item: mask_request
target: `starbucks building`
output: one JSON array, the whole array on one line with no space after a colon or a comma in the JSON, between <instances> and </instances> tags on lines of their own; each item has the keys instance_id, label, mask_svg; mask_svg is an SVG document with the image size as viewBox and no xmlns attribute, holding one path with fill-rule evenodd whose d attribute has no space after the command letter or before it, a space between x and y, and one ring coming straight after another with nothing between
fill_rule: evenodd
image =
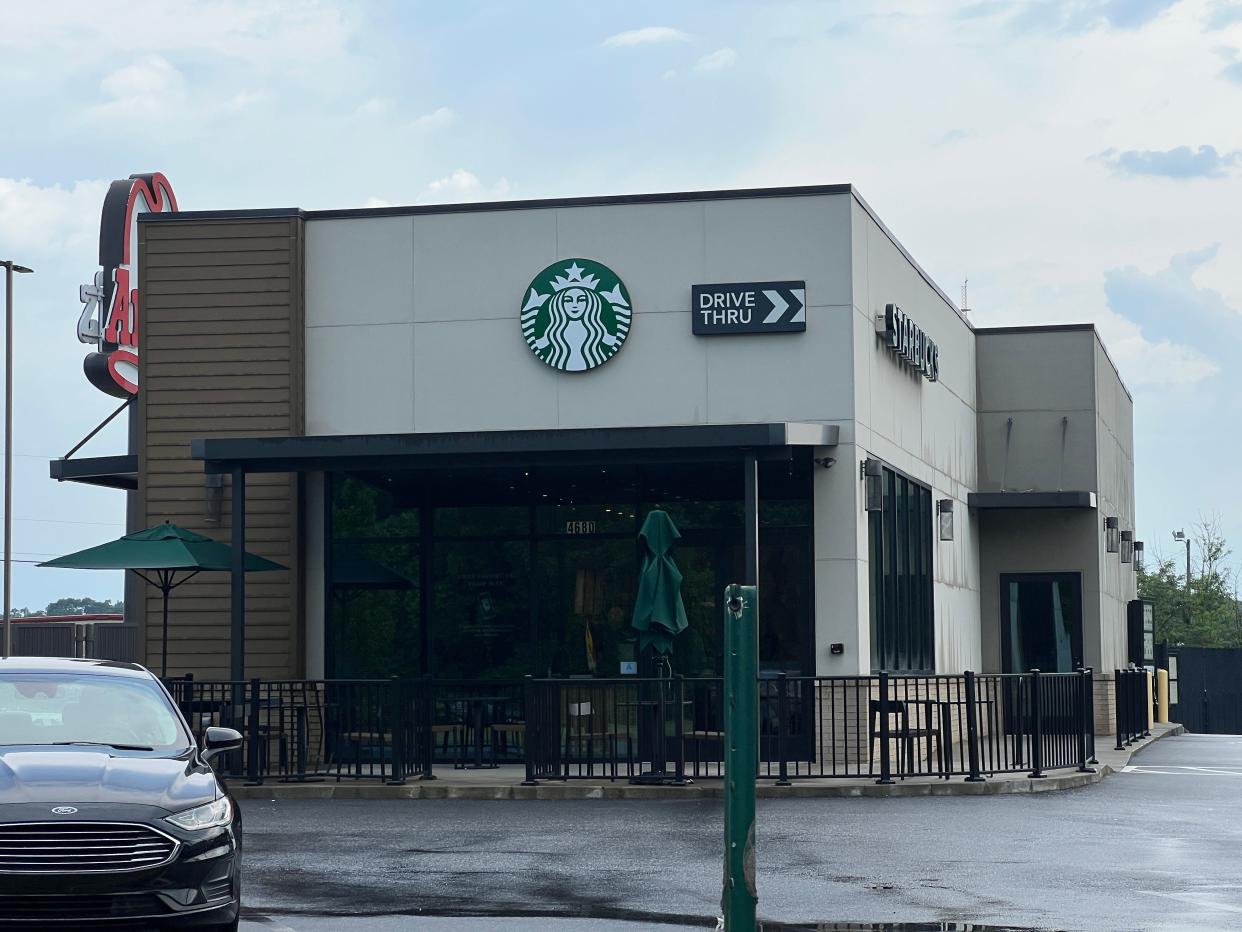
<instances>
[{"instance_id":1,"label":"starbucks building","mask_svg":"<svg viewBox=\"0 0 1242 932\"><path fill-rule=\"evenodd\" d=\"M142 322L133 326L129 453L54 461L53 476L128 489L133 528L168 520L275 559L289 570L251 576L203 573L175 595L169 669L205 677L614 676L646 672L630 626L641 554L637 532L651 509L666 510L681 534L674 548L690 627L675 639L673 667L690 676L722 670L721 593L729 582L759 583L762 669L823 676L874 671L1111 670L1126 663L1126 603L1135 597L1131 399L1092 325L977 329L922 269L850 185L358 210L138 210L133 221ZM126 602L147 657L159 656L159 596L136 585Z\"/></svg>"}]
</instances>

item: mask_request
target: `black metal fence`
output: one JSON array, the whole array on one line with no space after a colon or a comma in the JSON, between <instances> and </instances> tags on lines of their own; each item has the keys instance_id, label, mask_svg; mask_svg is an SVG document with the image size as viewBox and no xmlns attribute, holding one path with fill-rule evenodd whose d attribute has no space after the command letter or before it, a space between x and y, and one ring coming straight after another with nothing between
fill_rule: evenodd
<instances>
[{"instance_id":1,"label":"black metal fence","mask_svg":"<svg viewBox=\"0 0 1242 932\"><path fill-rule=\"evenodd\" d=\"M1149 675L1145 669L1124 669L1114 671L1114 690L1116 713L1116 750L1121 750L1135 741L1150 736L1149 721L1150 705L1148 693Z\"/></svg>"},{"instance_id":2,"label":"black metal fence","mask_svg":"<svg viewBox=\"0 0 1242 932\"><path fill-rule=\"evenodd\" d=\"M187 676L167 684L198 738L210 724L237 728L244 736L243 748L221 763L225 772L250 782L376 779L392 782L433 778L436 767L485 769L522 764L524 781L598 779L669 783L724 775L723 681L719 678L660 678L480 680L391 680L203 681ZM869 778L881 784L918 777L978 781L999 773L1027 773L1036 778L1053 769L1089 770L1095 758L1091 672L1057 673L803 677L780 675L760 678L759 776L786 786L798 779ZM1131 681L1119 677L1118 710L1122 710L1121 690Z\"/></svg>"}]
</instances>

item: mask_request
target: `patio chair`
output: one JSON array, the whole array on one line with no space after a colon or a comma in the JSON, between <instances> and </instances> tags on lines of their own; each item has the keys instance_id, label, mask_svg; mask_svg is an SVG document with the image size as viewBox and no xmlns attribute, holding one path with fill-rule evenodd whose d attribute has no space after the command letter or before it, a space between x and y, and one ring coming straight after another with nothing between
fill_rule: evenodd
<instances>
[{"instance_id":1,"label":"patio chair","mask_svg":"<svg viewBox=\"0 0 1242 932\"><path fill-rule=\"evenodd\" d=\"M490 724L489 728L493 761L507 760L511 748L524 758L526 751L526 724L517 699L498 704L496 717Z\"/></svg>"},{"instance_id":2,"label":"patio chair","mask_svg":"<svg viewBox=\"0 0 1242 932\"><path fill-rule=\"evenodd\" d=\"M622 731L614 724L606 720L607 703L592 698L584 700L578 695L574 695L579 701L565 703L563 759L566 769L570 762L586 763L587 776L593 776L596 760L595 751L597 746L607 753L607 760L599 763L606 764L610 779L615 780L617 776L617 760L622 740L626 743L627 759L632 753L629 731Z\"/></svg>"},{"instance_id":3,"label":"patio chair","mask_svg":"<svg viewBox=\"0 0 1242 932\"><path fill-rule=\"evenodd\" d=\"M895 773L904 780L913 768L915 744L926 742L929 761L932 753L934 743L938 765L936 775L948 778L945 766L945 749L940 730L926 721L921 727L917 722L912 724L910 712L911 707L921 705L928 707L929 718L931 703L892 699L888 701L888 738L898 740L898 759ZM868 773L873 776L877 747L881 739L880 719L881 715L881 704L879 700L870 700L870 735ZM896 726L891 720L896 717Z\"/></svg>"}]
</instances>

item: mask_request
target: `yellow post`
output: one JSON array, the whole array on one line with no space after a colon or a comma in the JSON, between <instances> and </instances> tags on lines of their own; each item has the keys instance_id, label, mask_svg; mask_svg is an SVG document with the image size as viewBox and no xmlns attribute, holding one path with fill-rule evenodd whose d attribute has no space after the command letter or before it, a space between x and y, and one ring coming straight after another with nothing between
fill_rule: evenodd
<instances>
[{"instance_id":1,"label":"yellow post","mask_svg":"<svg viewBox=\"0 0 1242 932\"><path fill-rule=\"evenodd\" d=\"M1168 671L1162 668L1157 670L1157 684L1158 714L1157 721L1161 724L1167 724L1169 720L1169 678Z\"/></svg>"}]
</instances>

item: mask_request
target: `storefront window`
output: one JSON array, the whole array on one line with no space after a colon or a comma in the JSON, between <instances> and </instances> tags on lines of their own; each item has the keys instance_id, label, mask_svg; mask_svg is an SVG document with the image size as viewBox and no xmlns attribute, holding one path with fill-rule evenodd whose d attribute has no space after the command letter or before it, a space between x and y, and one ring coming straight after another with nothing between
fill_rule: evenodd
<instances>
[{"instance_id":1,"label":"storefront window","mask_svg":"<svg viewBox=\"0 0 1242 932\"><path fill-rule=\"evenodd\" d=\"M532 673L534 652L530 637L530 597L529 546L526 540L439 540L434 543L434 604L429 626L431 659L430 672L437 676L451 678L493 677L512 678Z\"/></svg>"},{"instance_id":2,"label":"storefront window","mask_svg":"<svg viewBox=\"0 0 1242 932\"><path fill-rule=\"evenodd\" d=\"M902 672L933 672L935 664L934 619L932 597L932 555L931 494L929 489L886 467L883 471L883 510L870 513L870 533L872 669Z\"/></svg>"},{"instance_id":3,"label":"storefront window","mask_svg":"<svg viewBox=\"0 0 1242 932\"><path fill-rule=\"evenodd\" d=\"M325 652L329 675L340 678L407 676L419 673L422 666L420 586L419 509L404 507L385 482L373 483L351 476L339 476L332 484L332 514L333 540L326 566L331 620Z\"/></svg>"},{"instance_id":4,"label":"storefront window","mask_svg":"<svg viewBox=\"0 0 1242 932\"><path fill-rule=\"evenodd\" d=\"M743 578L741 470L733 465L661 465L341 474L331 477L331 594L327 633L328 670L331 676L399 676L426 673L448 678L511 678L532 675L616 677L634 661L640 673L651 674L650 659L638 656L631 621L642 555L638 532L652 508L666 509L682 534L672 553L683 575L682 594L690 627L674 642L673 669L688 676L720 676L723 661L722 600L724 587ZM760 658L765 670L810 672L812 592L810 457L804 461L760 464Z\"/></svg>"}]
</instances>

